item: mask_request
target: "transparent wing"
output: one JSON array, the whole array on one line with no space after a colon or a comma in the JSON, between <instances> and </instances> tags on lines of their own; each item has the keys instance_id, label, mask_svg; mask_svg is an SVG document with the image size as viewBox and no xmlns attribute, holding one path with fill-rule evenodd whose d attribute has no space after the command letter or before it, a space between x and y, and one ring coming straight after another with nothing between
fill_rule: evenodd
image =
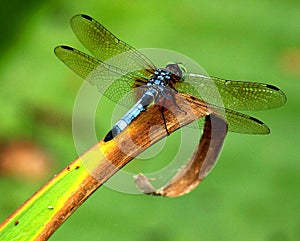
<instances>
[{"instance_id":1,"label":"transparent wing","mask_svg":"<svg viewBox=\"0 0 300 241\"><path fill-rule=\"evenodd\" d=\"M272 85L260 83L228 80L215 77L211 77L199 74L187 74L184 79L184 81L176 83L175 87L178 91L187 93L203 99L207 102L212 104L219 105L220 103L219 98L221 97L224 107L236 110L263 110L278 107L284 105L286 101L286 96L280 89Z\"/></svg>"},{"instance_id":2,"label":"transparent wing","mask_svg":"<svg viewBox=\"0 0 300 241\"><path fill-rule=\"evenodd\" d=\"M228 125L228 131L233 132L244 134L269 134L270 130L267 125L266 125L261 121L253 117L229 109L225 109L225 115L226 121ZM214 108L218 113L223 112L224 114L224 110L222 108L214 107Z\"/></svg>"},{"instance_id":3,"label":"transparent wing","mask_svg":"<svg viewBox=\"0 0 300 241\"><path fill-rule=\"evenodd\" d=\"M71 26L75 34L82 44L97 58L103 61L107 60L114 56L124 53L127 53L122 58L121 62L119 57L117 61L109 63L115 66L128 72L132 72L134 70L144 69L145 70L149 70L149 76L154 72L150 70L156 69L153 63L144 55L129 45L119 39L115 36L102 25L94 19L88 16L83 14L79 14L74 16L71 20Z\"/></svg>"},{"instance_id":4,"label":"transparent wing","mask_svg":"<svg viewBox=\"0 0 300 241\"><path fill-rule=\"evenodd\" d=\"M133 92L133 87L137 87L144 84L148 81L142 77L140 71L129 73L123 70L116 67L103 62L84 53L71 47L65 46L57 46L54 51L57 57L63 62L72 70L81 77L85 79L93 85L97 87L98 91L113 101L121 104L126 107L130 108L137 98L134 94L129 95L127 94ZM126 95L126 98L122 98L122 97Z\"/></svg>"},{"instance_id":5,"label":"transparent wing","mask_svg":"<svg viewBox=\"0 0 300 241\"><path fill-rule=\"evenodd\" d=\"M218 107L207 107L209 108L209 112L213 113L221 118L225 118L225 120L228 126L228 131L237 133L246 134L269 134L270 130L267 125L264 124L264 123L257 119L248 115L243 114L229 109L225 109ZM204 124L204 118L200 118L200 119L188 125L188 127L198 129L198 128L202 129ZM205 110L206 108L206 104L203 106Z\"/></svg>"}]
</instances>

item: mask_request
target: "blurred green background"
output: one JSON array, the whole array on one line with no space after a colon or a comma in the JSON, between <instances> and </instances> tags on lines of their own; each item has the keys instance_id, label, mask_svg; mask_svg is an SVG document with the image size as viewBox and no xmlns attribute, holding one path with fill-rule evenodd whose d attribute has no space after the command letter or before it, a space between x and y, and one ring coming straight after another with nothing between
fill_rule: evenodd
<instances>
[{"instance_id":1,"label":"blurred green background","mask_svg":"<svg viewBox=\"0 0 300 241\"><path fill-rule=\"evenodd\" d=\"M77 156L72 137L72 112L74 102L82 81L54 56L53 49L56 45L67 44L84 50L73 34L69 25L70 18L77 13L89 14L103 24L120 38L137 48L159 48L170 49L187 55L203 66L209 74L229 79L242 79L268 83L280 87L286 94L289 102L283 107L258 113L248 113L264 121L272 129L269 136L254 136L229 133L227 137L217 166L207 179L188 195L172 199L119 193L106 187L100 188L90 199L63 224L49 240L206 240L262 240L273 241L300 240L300 176L299 126L300 56L300 2L295 0L283 1L262 0L258 1L191 1L166 0L162 1L77 1L29 1L11 0L2 2L0 36L0 107L1 111L0 132L0 162L7 160L13 167L2 166L0 181L0 219L3 220L45 182ZM104 117L99 129L99 137L104 136L111 126L110 120ZM42 160L36 169L37 178L28 163L35 159ZM170 149L161 154L161 159L167 158ZM19 164L15 160L26 163Z\"/></svg>"}]
</instances>

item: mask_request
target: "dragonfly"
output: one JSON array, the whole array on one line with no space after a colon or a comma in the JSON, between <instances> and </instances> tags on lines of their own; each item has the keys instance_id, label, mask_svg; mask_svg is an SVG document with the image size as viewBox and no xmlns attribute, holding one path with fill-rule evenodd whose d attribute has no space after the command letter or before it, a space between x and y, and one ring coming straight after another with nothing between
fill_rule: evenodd
<instances>
[{"instance_id":1,"label":"dragonfly","mask_svg":"<svg viewBox=\"0 0 300 241\"><path fill-rule=\"evenodd\" d=\"M97 87L98 91L113 101L121 104L130 109L112 128L104 138L104 142L112 140L119 134L152 103L163 105L164 101L170 101L177 106L174 97L178 92L186 93L202 99L206 96L204 101L215 107L213 110L224 109L228 131L240 133L255 134L267 134L271 131L262 121L237 111L246 110L262 110L279 107L286 103L286 95L278 87L268 84L224 79L196 73L188 73L181 63L172 63L163 68L156 67L150 59L142 53L113 35L109 30L90 16L83 14L79 14L72 17L70 23L73 31L81 43L93 56L91 56L72 47L64 45L57 46L54 51L57 57L79 76L87 80L91 84ZM211 90L212 86L217 89L223 103L222 107L218 106L218 101L215 101ZM164 106L161 110L165 124L164 114ZM127 95L137 88L134 95ZM165 123L166 132L169 133Z\"/></svg>"}]
</instances>

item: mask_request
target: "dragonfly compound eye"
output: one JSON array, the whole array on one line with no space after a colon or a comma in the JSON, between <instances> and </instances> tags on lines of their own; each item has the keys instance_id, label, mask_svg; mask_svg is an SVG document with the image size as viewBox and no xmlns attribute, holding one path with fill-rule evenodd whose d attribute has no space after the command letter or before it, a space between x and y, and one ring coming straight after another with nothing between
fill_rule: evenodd
<instances>
[{"instance_id":1,"label":"dragonfly compound eye","mask_svg":"<svg viewBox=\"0 0 300 241\"><path fill-rule=\"evenodd\" d=\"M172 64L168 64L166 67L166 69L170 71L173 76L173 78L174 78L178 81L180 81L182 78L183 71L181 70L183 70L180 65L181 65L183 64L174 63L170 63Z\"/></svg>"}]
</instances>

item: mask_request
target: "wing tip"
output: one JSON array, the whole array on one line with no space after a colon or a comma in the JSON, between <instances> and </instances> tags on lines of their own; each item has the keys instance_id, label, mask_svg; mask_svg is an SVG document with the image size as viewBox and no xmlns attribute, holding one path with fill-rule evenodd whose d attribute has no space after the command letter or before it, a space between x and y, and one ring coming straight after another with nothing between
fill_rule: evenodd
<instances>
[{"instance_id":1,"label":"wing tip","mask_svg":"<svg viewBox=\"0 0 300 241\"><path fill-rule=\"evenodd\" d=\"M93 19L93 18L86 14L78 14L74 15L71 19L71 25L72 23L73 22L78 19L79 20L81 18L83 18L89 21L92 21Z\"/></svg>"},{"instance_id":2,"label":"wing tip","mask_svg":"<svg viewBox=\"0 0 300 241\"><path fill-rule=\"evenodd\" d=\"M278 92L278 95L279 93L281 99L280 100L280 104L279 102L278 106L274 106L277 107L284 105L287 101L287 98L284 92L279 88L273 85L267 84L266 83L265 87L274 91Z\"/></svg>"},{"instance_id":3,"label":"wing tip","mask_svg":"<svg viewBox=\"0 0 300 241\"><path fill-rule=\"evenodd\" d=\"M276 91L280 91L281 90L277 87L273 85L267 84L266 83L266 87L272 89Z\"/></svg>"},{"instance_id":4,"label":"wing tip","mask_svg":"<svg viewBox=\"0 0 300 241\"><path fill-rule=\"evenodd\" d=\"M93 18L88 15L84 14L80 14L80 16L90 21L94 20L93 19Z\"/></svg>"},{"instance_id":5,"label":"wing tip","mask_svg":"<svg viewBox=\"0 0 300 241\"><path fill-rule=\"evenodd\" d=\"M70 50L73 51L74 49L75 48L65 45L60 45L62 46L57 46L59 47L66 50Z\"/></svg>"},{"instance_id":6,"label":"wing tip","mask_svg":"<svg viewBox=\"0 0 300 241\"><path fill-rule=\"evenodd\" d=\"M248 118L254 121L260 125L260 126L265 128L262 128L265 130L260 129L262 130L256 133L252 133L255 134L269 134L270 132L270 128L263 122L258 119L251 116Z\"/></svg>"},{"instance_id":7,"label":"wing tip","mask_svg":"<svg viewBox=\"0 0 300 241\"><path fill-rule=\"evenodd\" d=\"M66 45L58 45L60 46L56 46L54 49L54 53L58 56L61 50L75 51L74 50L74 48Z\"/></svg>"}]
</instances>

